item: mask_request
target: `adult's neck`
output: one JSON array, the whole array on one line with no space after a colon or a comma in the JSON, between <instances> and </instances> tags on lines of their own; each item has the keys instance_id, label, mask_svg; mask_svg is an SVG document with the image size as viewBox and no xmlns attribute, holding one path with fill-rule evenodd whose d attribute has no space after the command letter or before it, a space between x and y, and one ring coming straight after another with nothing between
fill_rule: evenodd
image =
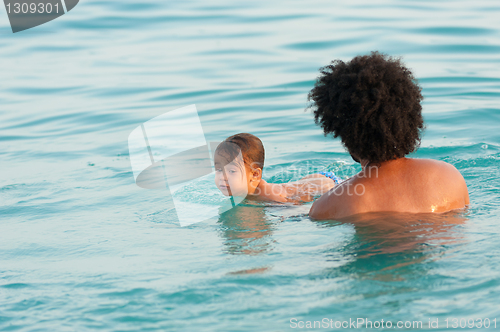
<instances>
[{"instance_id":1,"label":"adult's neck","mask_svg":"<svg viewBox=\"0 0 500 332\"><path fill-rule=\"evenodd\" d=\"M370 162L370 161L366 159L362 159L360 162L361 165L364 171L367 167L372 167L372 166L376 167L380 167L384 166L386 167L390 165L395 165L400 163L406 160L408 158L404 157L399 158L381 162L378 163L374 162Z\"/></svg>"}]
</instances>

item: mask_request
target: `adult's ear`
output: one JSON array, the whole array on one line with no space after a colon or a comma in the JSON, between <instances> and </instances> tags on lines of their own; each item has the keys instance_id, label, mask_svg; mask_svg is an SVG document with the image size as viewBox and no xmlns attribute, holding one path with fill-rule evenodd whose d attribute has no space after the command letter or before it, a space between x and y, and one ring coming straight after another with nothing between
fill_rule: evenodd
<instances>
[{"instance_id":1,"label":"adult's ear","mask_svg":"<svg viewBox=\"0 0 500 332\"><path fill-rule=\"evenodd\" d=\"M351 157L355 162L360 163L359 159L354 156L353 155L353 154L349 152L349 153Z\"/></svg>"}]
</instances>

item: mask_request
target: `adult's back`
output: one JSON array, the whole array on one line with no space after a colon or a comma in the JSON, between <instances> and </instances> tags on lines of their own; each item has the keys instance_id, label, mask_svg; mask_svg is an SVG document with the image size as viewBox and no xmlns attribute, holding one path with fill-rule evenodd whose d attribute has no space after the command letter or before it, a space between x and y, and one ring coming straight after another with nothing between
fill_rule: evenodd
<instances>
[{"instance_id":1,"label":"adult's back","mask_svg":"<svg viewBox=\"0 0 500 332\"><path fill-rule=\"evenodd\" d=\"M316 200L310 212L311 217L317 219L329 219L340 218L361 213L385 211L406 212L414 213L443 212L455 209L462 208L470 202L466 184L462 176L455 167L445 162L428 159L401 158L383 163L380 167L366 167L364 171L351 178Z\"/></svg>"},{"instance_id":2,"label":"adult's back","mask_svg":"<svg viewBox=\"0 0 500 332\"><path fill-rule=\"evenodd\" d=\"M317 219L333 219L366 212L390 211L420 213L425 212L442 212L465 207L469 202L467 187L461 174L450 164L438 160L409 158L405 157L418 148L424 127L421 103L422 98L421 90L410 70L403 65L400 60L373 51L371 55L354 57L348 64L338 60L323 68L314 88L309 94L309 100L314 101L310 107L314 109L315 121L323 128L325 135L331 134L335 137L340 137L343 144L354 160L361 163L363 170L348 180L322 196L311 206L310 217Z\"/></svg>"}]
</instances>

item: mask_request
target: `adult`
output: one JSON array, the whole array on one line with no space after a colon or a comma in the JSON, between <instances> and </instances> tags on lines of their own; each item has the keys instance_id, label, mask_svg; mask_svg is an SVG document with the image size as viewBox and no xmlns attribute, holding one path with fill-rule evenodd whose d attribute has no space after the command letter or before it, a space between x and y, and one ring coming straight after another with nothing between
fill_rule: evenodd
<instances>
[{"instance_id":1,"label":"adult","mask_svg":"<svg viewBox=\"0 0 500 332\"><path fill-rule=\"evenodd\" d=\"M404 66L400 60L377 52L373 52L369 55L357 56L347 63L337 60L320 69L321 74L308 96L314 115L316 124L321 125L325 135L332 134L334 138L340 137L342 143L354 160L361 163L362 169L359 173L330 190L315 201L310 210L310 217L314 219L336 219L366 212L391 211L416 213L442 212L465 207L469 202L469 196L464 178L454 166L442 161L427 159L407 158L408 154L416 150L420 144L421 133L424 128L421 103L423 97L419 86L410 70Z\"/></svg>"}]
</instances>

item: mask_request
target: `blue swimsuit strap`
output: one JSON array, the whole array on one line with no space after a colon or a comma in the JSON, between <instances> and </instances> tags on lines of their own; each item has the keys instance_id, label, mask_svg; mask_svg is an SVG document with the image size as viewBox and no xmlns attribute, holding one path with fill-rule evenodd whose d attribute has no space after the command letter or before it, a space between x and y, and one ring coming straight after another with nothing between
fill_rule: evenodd
<instances>
[{"instance_id":1,"label":"blue swimsuit strap","mask_svg":"<svg viewBox=\"0 0 500 332\"><path fill-rule=\"evenodd\" d=\"M324 171L318 173L321 174L332 179L336 184L340 184L342 181L342 179L338 177L332 172L322 172Z\"/></svg>"}]
</instances>

